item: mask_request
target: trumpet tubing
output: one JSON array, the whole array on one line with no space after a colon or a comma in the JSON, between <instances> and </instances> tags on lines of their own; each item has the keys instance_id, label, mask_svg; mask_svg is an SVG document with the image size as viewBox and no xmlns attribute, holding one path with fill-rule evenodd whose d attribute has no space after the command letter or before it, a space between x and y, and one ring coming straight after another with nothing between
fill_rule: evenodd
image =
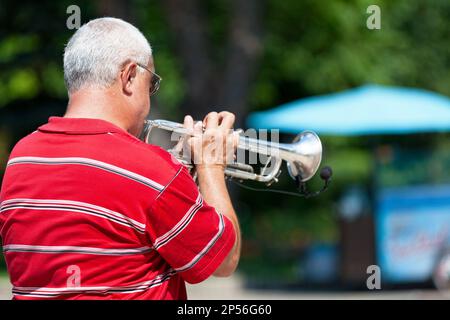
<instances>
[{"instance_id":1,"label":"trumpet tubing","mask_svg":"<svg viewBox=\"0 0 450 320\"><path fill-rule=\"evenodd\" d=\"M253 167L248 164L236 162L227 165L225 171L226 176L243 180L252 180L270 184L279 180L277 180L283 160L287 163L288 171L292 178L304 182L312 178L317 171L320 165L322 156L322 145L320 139L317 134L311 131L305 131L296 136L292 144L278 143L253 138L240 135L237 148L251 152L267 156L269 160L262 169L260 173L255 173ZM149 143L151 133L152 129L156 128L183 135L193 135L180 123L175 122L159 119L161 120L149 120L145 121L144 137L144 142ZM186 165L190 165L184 159L180 159L177 154L173 155ZM270 171L267 166L272 160Z\"/></svg>"}]
</instances>

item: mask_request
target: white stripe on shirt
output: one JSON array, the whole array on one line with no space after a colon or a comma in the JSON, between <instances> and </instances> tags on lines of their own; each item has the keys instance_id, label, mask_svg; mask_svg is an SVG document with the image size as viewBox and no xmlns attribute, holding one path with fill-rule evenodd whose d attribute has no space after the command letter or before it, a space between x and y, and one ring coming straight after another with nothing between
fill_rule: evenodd
<instances>
[{"instance_id":1,"label":"white stripe on shirt","mask_svg":"<svg viewBox=\"0 0 450 320\"><path fill-rule=\"evenodd\" d=\"M147 281L126 286L113 287L107 286L90 286L68 287L62 287L58 288L50 287L13 287L12 291L14 295L45 298L46 297L54 297L65 294L84 294L91 293L96 294L126 293L141 292L160 285L171 278L176 272L172 269L168 269L167 271L155 277L154 279Z\"/></svg>"},{"instance_id":2,"label":"white stripe on shirt","mask_svg":"<svg viewBox=\"0 0 450 320\"><path fill-rule=\"evenodd\" d=\"M145 233L146 225L122 214L100 206L78 201L66 200L40 199L30 199L19 198L15 199L4 200L0 205L0 213L5 211L17 209L42 210L61 211L68 211L82 213L99 217L112 221L125 226L130 227L141 233Z\"/></svg>"},{"instance_id":3,"label":"white stripe on shirt","mask_svg":"<svg viewBox=\"0 0 450 320\"><path fill-rule=\"evenodd\" d=\"M51 246L35 245L13 244L3 245L2 248L4 252L24 252L47 253L78 253L83 254L106 255L116 255L120 256L125 255L130 255L147 253L153 250L147 246L137 248L115 249L98 248L92 247L70 246Z\"/></svg>"},{"instance_id":4,"label":"white stripe on shirt","mask_svg":"<svg viewBox=\"0 0 450 320\"><path fill-rule=\"evenodd\" d=\"M200 253L195 256L192 260L183 266L181 267L175 268L173 269L177 272L183 272L188 270L195 266L196 263L200 261L200 259L208 253L208 252L222 235L225 227L223 215L219 214L216 210L216 213L219 217L219 222L218 231L216 234L204 248Z\"/></svg>"},{"instance_id":5,"label":"white stripe on shirt","mask_svg":"<svg viewBox=\"0 0 450 320\"><path fill-rule=\"evenodd\" d=\"M197 197L196 201L189 209L185 214L181 220L170 230L163 235L157 238L154 242L154 249L158 249L165 245L171 240L176 237L179 233L187 227L194 216L199 210L203 205L203 199L200 192Z\"/></svg>"},{"instance_id":6,"label":"white stripe on shirt","mask_svg":"<svg viewBox=\"0 0 450 320\"><path fill-rule=\"evenodd\" d=\"M55 165L83 165L93 167L107 171L127 178L145 185L151 188L160 192L164 189L164 186L148 178L138 174L122 168L100 161L88 158L78 157L63 157L59 158L39 157L33 157L19 157L13 158L8 161L7 166L15 165L20 164L32 164Z\"/></svg>"}]
</instances>

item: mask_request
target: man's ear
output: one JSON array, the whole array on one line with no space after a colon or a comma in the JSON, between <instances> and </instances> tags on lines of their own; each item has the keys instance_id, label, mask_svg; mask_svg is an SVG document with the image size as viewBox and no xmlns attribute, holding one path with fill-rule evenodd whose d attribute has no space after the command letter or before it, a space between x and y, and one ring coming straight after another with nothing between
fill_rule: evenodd
<instances>
[{"instance_id":1,"label":"man's ear","mask_svg":"<svg viewBox=\"0 0 450 320\"><path fill-rule=\"evenodd\" d=\"M136 63L127 63L122 70L121 75L120 73L120 78L122 89L125 94L130 95L132 94L132 86L136 80L137 71L137 67Z\"/></svg>"}]
</instances>

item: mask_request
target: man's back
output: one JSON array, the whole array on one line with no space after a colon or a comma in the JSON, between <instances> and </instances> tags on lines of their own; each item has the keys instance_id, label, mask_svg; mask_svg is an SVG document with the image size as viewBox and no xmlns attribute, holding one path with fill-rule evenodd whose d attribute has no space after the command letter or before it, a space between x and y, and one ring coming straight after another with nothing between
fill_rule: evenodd
<instances>
[{"instance_id":1,"label":"man's back","mask_svg":"<svg viewBox=\"0 0 450 320\"><path fill-rule=\"evenodd\" d=\"M50 122L18 143L10 156L1 191L0 224L3 247L16 299L36 298L129 299L186 299L184 281L199 282L209 276L223 260L233 245L235 236L231 222L204 202L197 188L183 166L162 149L145 144L114 125L102 120L85 119L51 118Z\"/></svg>"}]
</instances>

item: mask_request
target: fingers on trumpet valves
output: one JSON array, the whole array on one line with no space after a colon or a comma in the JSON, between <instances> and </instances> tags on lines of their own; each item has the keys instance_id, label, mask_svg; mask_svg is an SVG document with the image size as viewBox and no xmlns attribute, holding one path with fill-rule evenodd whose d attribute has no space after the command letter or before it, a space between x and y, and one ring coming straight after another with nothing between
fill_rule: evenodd
<instances>
[{"instance_id":1,"label":"fingers on trumpet valves","mask_svg":"<svg viewBox=\"0 0 450 320\"><path fill-rule=\"evenodd\" d=\"M205 130L202 122L201 121L197 121L194 126L193 129L193 133L199 135L203 134L204 130Z\"/></svg>"},{"instance_id":2,"label":"fingers on trumpet valves","mask_svg":"<svg viewBox=\"0 0 450 320\"><path fill-rule=\"evenodd\" d=\"M191 130L193 131L194 129L194 121L192 117L193 116L187 115L186 115L184 119L184 121L183 125L186 129Z\"/></svg>"},{"instance_id":3,"label":"fingers on trumpet valves","mask_svg":"<svg viewBox=\"0 0 450 320\"><path fill-rule=\"evenodd\" d=\"M213 111L213 112L208 113L203 120L203 123L205 127L205 129L217 128L217 127L223 130L227 130L232 129L235 122L235 116L233 113L226 111L217 112Z\"/></svg>"},{"instance_id":4,"label":"fingers on trumpet valves","mask_svg":"<svg viewBox=\"0 0 450 320\"><path fill-rule=\"evenodd\" d=\"M233 128L235 121L235 115L232 113L227 111L223 111L218 114L220 125L221 128L225 130L229 130Z\"/></svg>"},{"instance_id":5,"label":"fingers on trumpet valves","mask_svg":"<svg viewBox=\"0 0 450 320\"><path fill-rule=\"evenodd\" d=\"M204 127L205 125L205 130L216 128L219 126L219 117L217 112L209 112L205 117L203 121Z\"/></svg>"}]
</instances>

